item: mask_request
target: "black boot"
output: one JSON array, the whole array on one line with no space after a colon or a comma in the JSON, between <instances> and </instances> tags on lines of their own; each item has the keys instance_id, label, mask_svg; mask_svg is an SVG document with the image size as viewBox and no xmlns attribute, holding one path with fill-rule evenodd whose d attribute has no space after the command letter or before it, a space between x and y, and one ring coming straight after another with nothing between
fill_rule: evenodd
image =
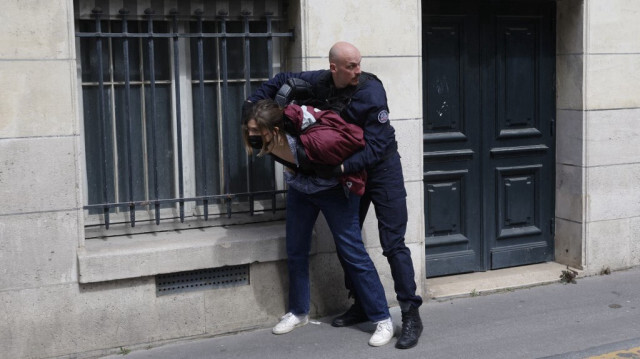
<instances>
[{"instance_id":1,"label":"black boot","mask_svg":"<svg viewBox=\"0 0 640 359\"><path fill-rule=\"evenodd\" d=\"M368 321L368 318L360 306L358 302L355 302L345 313L333 319L331 325L335 327L342 327L349 326L360 323Z\"/></svg>"},{"instance_id":2,"label":"black boot","mask_svg":"<svg viewBox=\"0 0 640 359\"><path fill-rule=\"evenodd\" d=\"M396 343L395 347L401 349L406 349L411 348L417 345L418 341L423 329L423 327L418 308L413 306L411 306L408 311L402 313L402 331L400 336Z\"/></svg>"}]
</instances>

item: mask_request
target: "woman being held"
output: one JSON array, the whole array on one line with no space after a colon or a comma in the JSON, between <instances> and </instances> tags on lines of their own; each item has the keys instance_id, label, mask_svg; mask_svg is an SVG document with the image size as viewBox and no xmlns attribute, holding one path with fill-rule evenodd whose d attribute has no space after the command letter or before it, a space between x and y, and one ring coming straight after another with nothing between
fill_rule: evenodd
<instances>
[{"instance_id":1,"label":"woman being held","mask_svg":"<svg viewBox=\"0 0 640 359\"><path fill-rule=\"evenodd\" d=\"M355 293L362 302L365 313L372 322L377 323L377 327L368 344L381 347L393 338L393 328L383 288L376 270L364 246L359 225L359 201L364 189L365 173L332 178L321 178L314 175L314 168L331 168L365 145L361 127L348 124L332 111L320 111L310 107L291 104L282 109L274 100L262 100L255 104L243 124L243 136L248 153L259 148L258 157L268 153L287 167L285 178L288 185L287 198L286 239L287 261L289 277L289 311L273 329L273 334L283 334L307 323L310 306L309 255L313 228L319 212L323 213L332 233L337 251L341 254L343 270L355 285Z\"/></svg>"}]
</instances>

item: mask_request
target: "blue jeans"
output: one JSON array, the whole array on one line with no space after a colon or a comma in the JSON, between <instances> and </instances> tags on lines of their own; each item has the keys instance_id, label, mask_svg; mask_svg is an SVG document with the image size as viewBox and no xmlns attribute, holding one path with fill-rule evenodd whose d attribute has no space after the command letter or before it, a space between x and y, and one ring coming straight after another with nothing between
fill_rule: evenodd
<instances>
[{"instance_id":1,"label":"blue jeans","mask_svg":"<svg viewBox=\"0 0 640 359\"><path fill-rule=\"evenodd\" d=\"M383 287L373 263L365 249L360 232L358 211L360 197L350 193L347 199L342 188L339 186L313 194L306 194L289 187L287 198L286 239L287 261L289 277L289 311L296 315L309 314L310 307L309 256L313 227L321 210L332 232L345 274L352 281L354 290L361 302L363 310L370 320L376 322L390 317Z\"/></svg>"},{"instance_id":2,"label":"blue jeans","mask_svg":"<svg viewBox=\"0 0 640 359\"><path fill-rule=\"evenodd\" d=\"M416 294L416 288L415 275L410 250L405 244L405 236L408 218L407 213L406 196L400 154L396 153L372 167L367 169L367 181L365 191L360 203L359 215L361 228L371 203L373 203L378 223L379 236L383 254L387 258L394 282L394 288L401 307L405 310L409 306L420 307L422 303L422 298ZM345 285L356 298L356 301L361 302L357 292L353 293L353 282L345 276Z\"/></svg>"}]
</instances>

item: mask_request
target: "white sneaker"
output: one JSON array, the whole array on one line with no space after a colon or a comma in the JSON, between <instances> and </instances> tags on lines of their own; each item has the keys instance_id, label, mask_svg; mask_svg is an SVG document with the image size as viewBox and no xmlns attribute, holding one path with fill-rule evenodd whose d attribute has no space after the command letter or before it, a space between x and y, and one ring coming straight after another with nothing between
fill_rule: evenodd
<instances>
[{"instance_id":1,"label":"white sneaker","mask_svg":"<svg viewBox=\"0 0 640 359\"><path fill-rule=\"evenodd\" d=\"M377 323L376 329L374 333L370 339L368 344L375 347L381 346L386 344L390 342L394 335L393 323L390 317L384 320Z\"/></svg>"},{"instance_id":2,"label":"white sneaker","mask_svg":"<svg viewBox=\"0 0 640 359\"><path fill-rule=\"evenodd\" d=\"M297 316L290 312L289 312L282 317L281 316L281 321L275 326L273 327L272 332L274 334L284 334L289 332L298 327L305 326L308 322L308 315Z\"/></svg>"}]
</instances>

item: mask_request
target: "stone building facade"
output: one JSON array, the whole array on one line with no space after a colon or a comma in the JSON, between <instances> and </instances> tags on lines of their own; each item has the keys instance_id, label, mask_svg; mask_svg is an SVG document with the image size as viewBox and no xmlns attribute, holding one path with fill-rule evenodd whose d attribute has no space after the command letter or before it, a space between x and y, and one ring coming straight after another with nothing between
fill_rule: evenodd
<instances>
[{"instance_id":1,"label":"stone building facade","mask_svg":"<svg viewBox=\"0 0 640 359\"><path fill-rule=\"evenodd\" d=\"M107 238L86 209L88 193L82 67L78 24L80 15L100 5L106 13L125 7L140 14L155 6L167 11L180 6L176 0L46 1L7 0L0 16L0 213L0 318L0 358L44 358L68 355L97 356L124 346L151 345L171 340L209 336L272 325L286 309L286 276L283 213L262 212L251 219L215 212L206 224L192 206L196 219L145 233L143 222L135 228L115 225ZM602 268L619 269L640 265L640 155L636 140L640 132L640 3L633 0L559 0L554 3L556 51L555 204L554 261L597 274ZM385 85L403 164L410 218L406 240L412 252L420 294L426 295L425 202L423 152L423 9L429 0L390 0L363 7L363 1L220 1L193 0L188 12L201 7L214 13L249 9L282 16L293 31L293 39L278 48L276 70L303 70L327 68L327 49L339 39L357 44L363 56L362 69L377 74ZM317 227L312 254L312 316L334 314L348 306L341 273L329 233L321 219ZM166 295L158 295L157 275L237 265L245 266L247 278L241 285ZM390 273L378 241L376 219L372 210L363 228L364 241L380 273L390 305L396 305Z\"/></svg>"}]
</instances>

